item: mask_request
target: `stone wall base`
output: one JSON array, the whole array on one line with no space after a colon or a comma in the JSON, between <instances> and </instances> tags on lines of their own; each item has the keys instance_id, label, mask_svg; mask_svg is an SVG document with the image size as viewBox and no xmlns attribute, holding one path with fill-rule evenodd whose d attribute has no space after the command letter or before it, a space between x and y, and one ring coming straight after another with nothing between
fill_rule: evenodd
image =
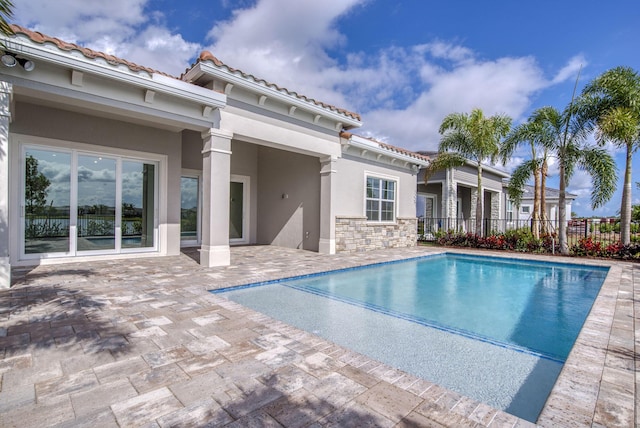
<instances>
[{"instance_id":1,"label":"stone wall base","mask_svg":"<svg viewBox=\"0 0 640 428\"><path fill-rule=\"evenodd\" d=\"M378 249L406 247L414 247L417 243L417 218L397 218L396 223L390 224L368 223L366 217L342 217L338 216L336 219L335 236L336 248L336 253L345 252L364 252Z\"/></svg>"}]
</instances>

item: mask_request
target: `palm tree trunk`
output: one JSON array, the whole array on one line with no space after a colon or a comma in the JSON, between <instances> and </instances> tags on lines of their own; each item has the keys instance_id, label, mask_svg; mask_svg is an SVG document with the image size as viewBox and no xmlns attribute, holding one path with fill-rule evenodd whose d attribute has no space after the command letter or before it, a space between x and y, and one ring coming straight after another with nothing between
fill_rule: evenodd
<instances>
[{"instance_id":1,"label":"palm tree trunk","mask_svg":"<svg viewBox=\"0 0 640 428\"><path fill-rule=\"evenodd\" d=\"M631 210L631 190L632 154L632 144L627 144L626 162L625 171L624 184L622 196L622 200L620 213L621 213L620 235L621 242L626 245L630 243L630 232Z\"/></svg>"},{"instance_id":2,"label":"palm tree trunk","mask_svg":"<svg viewBox=\"0 0 640 428\"><path fill-rule=\"evenodd\" d=\"M540 235L540 198L541 194L540 181L540 168L536 168L534 172L534 203L532 217L532 231L534 238L539 239Z\"/></svg>"},{"instance_id":3,"label":"palm tree trunk","mask_svg":"<svg viewBox=\"0 0 640 428\"><path fill-rule=\"evenodd\" d=\"M566 182L564 160L560 159L559 199L559 245L561 254L568 255L569 251L567 239L566 203Z\"/></svg>"},{"instance_id":4,"label":"palm tree trunk","mask_svg":"<svg viewBox=\"0 0 640 428\"><path fill-rule=\"evenodd\" d=\"M483 200L482 177L482 166L479 160L478 165L477 172L478 170L477 185L477 192L476 215L476 229L475 233L478 235L482 235L483 213Z\"/></svg>"},{"instance_id":5,"label":"palm tree trunk","mask_svg":"<svg viewBox=\"0 0 640 428\"><path fill-rule=\"evenodd\" d=\"M541 179L540 202L540 209L541 231L543 235L547 235L549 233L548 222L548 218L546 208L546 182L548 170L548 166L545 155L542 166L541 171Z\"/></svg>"}]
</instances>

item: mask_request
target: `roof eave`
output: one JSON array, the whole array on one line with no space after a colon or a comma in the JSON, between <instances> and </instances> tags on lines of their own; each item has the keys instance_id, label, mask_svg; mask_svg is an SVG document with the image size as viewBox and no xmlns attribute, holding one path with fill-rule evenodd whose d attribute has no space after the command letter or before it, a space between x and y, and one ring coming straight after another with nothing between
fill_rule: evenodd
<instances>
[{"instance_id":1,"label":"roof eave","mask_svg":"<svg viewBox=\"0 0 640 428\"><path fill-rule=\"evenodd\" d=\"M7 50L35 60L44 61L55 65L93 74L108 79L140 87L214 108L224 108L226 104L226 96L222 94L176 79L156 73L140 72L132 71L121 66L110 65L102 60L94 60L56 48L52 49L46 44L38 44L25 37L14 36L12 37L0 37Z\"/></svg>"},{"instance_id":2,"label":"roof eave","mask_svg":"<svg viewBox=\"0 0 640 428\"><path fill-rule=\"evenodd\" d=\"M375 142L357 135L350 135L346 142L349 145L376 153L391 157L403 162L407 162L417 166L420 168L424 168L430 165L428 161L397 152L383 148Z\"/></svg>"},{"instance_id":3,"label":"roof eave","mask_svg":"<svg viewBox=\"0 0 640 428\"><path fill-rule=\"evenodd\" d=\"M349 116L301 99L268 86L248 79L236 73L230 71L225 67L219 67L208 62L198 62L182 76L185 81L195 81L205 75L219 78L230 83L268 97L298 108L306 110L316 114L319 114L337 123L342 123L343 128L350 129L361 127L362 123L361 121Z\"/></svg>"}]
</instances>

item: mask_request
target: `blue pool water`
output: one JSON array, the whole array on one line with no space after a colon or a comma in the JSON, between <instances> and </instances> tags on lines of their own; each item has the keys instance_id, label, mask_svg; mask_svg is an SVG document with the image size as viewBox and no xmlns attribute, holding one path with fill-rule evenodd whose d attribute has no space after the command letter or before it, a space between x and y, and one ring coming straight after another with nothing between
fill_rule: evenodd
<instances>
[{"instance_id":1,"label":"blue pool water","mask_svg":"<svg viewBox=\"0 0 640 428\"><path fill-rule=\"evenodd\" d=\"M576 338L608 272L608 268L577 265L522 261L510 259L447 254L268 283L262 285L214 291L224 293L225 297L361 352L532 421L536 418Z\"/></svg>"}]
</instances>

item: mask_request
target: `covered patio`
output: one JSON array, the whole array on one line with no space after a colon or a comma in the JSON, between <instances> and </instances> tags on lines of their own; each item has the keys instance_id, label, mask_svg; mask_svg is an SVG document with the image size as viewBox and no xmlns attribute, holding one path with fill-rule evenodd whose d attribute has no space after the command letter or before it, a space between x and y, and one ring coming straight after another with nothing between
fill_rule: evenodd
<instances>
[{"instance_id":1,"label":"covered patio","mask_svg":"<svg viewBox=\"0 0 640 428\"><path fill-rule=\"evenodd\" d=\"M0 290L0 426L203 426L357 426L532 426L528 422L378 362L212 294L206 290L323 271L420 256L442 251L431 246L335 255L271 246L231 247L232 266L207 268L198 263L199 251L185 248L180 255L161 258L144 258L13 268L11 289ZM612 269L538 422L543 426L632 426L637 423L636 398L636 317L639 312L638 266L628 263L611 263Z\"/></svg>"}]
</instances>

